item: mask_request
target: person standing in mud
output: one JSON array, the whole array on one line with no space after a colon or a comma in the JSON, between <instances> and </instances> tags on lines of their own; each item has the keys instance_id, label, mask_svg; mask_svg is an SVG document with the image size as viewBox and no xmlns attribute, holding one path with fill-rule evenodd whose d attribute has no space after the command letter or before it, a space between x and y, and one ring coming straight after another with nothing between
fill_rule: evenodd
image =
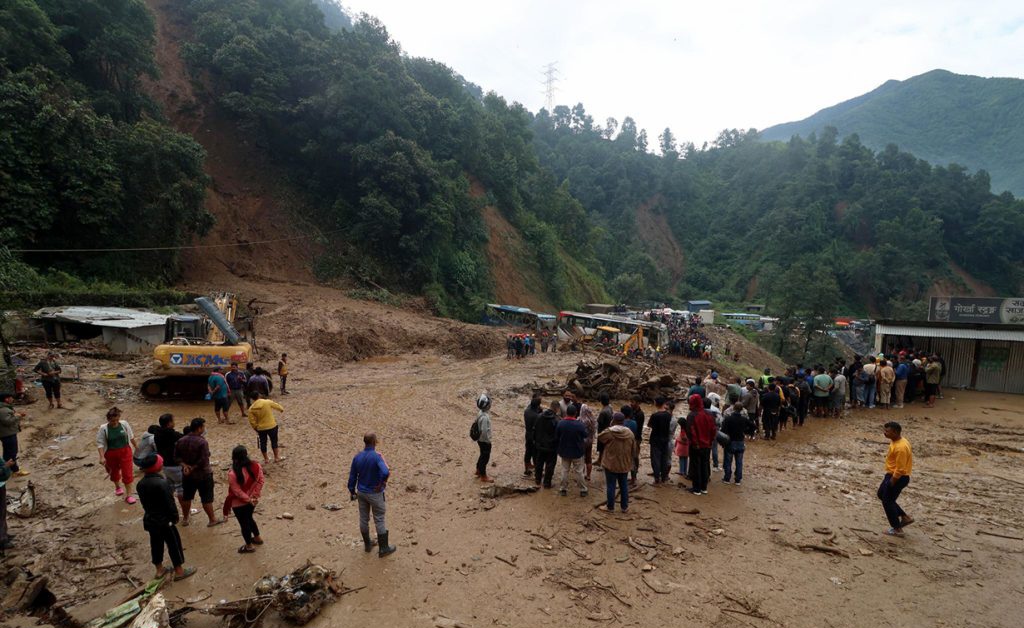
<instances>
[{"instance_id":1,"label":"person standing in mud","mask_svg":"<svg viewBox=\"0 0 1024 628\"><path fill-rule=\"evenodd\" d=\"M529 477L537 464L537 454L534 442L534 434L537 420L540 418L542 412L541 407L541 395L535 394L531 399L530 403L524 411L524 476Z\"/></svg>"},{"instance_id":2,"label":"person standing in mud","mask_svg":"<svg viewBox=\"0 0 1024 628\"><path fill-rule=\"evenodd\" d=\"M0 552L10 549L14 547L11 540L11 536L8 532L7 520L6 495L6 484L13 475L11 468L13 465L13 461L9 460L0 465L0 505L4 506L0 508Z\"/></svg>"},{"instance_id":3,"label":"person standing in mud","mask_svg":"<svg viewBox=\"0 0 1024 628\"><path fill-rule=\"evenodd\" d=\"M629 499L628 474L633 465L633 461L637 448L634 433L624 425L625 417L621 412L613 413L612 421L608 429L601 431L598 435L598 440L605 443L605 462L603 467L606 478L606 509L610 512L614 511L614 501L617 485L620 496L620 506L623 513L628 512Z\"/></svg>"},{"instance_id":4,"label":"person standing in mud","mask_svg":"<svg viewBox=\"0 0 1024 628\"><path fill-rule=\"evenodd\" d=\"M554 471L557 461L557 450L558 442L557 427L559 420L559 405L557 401L552 401L549 407L542 412L535 425L533 436L533 440L536 453L534 475L536 485L543 484L544 488L551 488Z\"/></svg>"},{"instance_id":5,"label":"person standing in mud","mask_svg":"<svg viewBox=\"0 0 1024 628\"><path fill-rule=\"evenodd\" d=\"M254 545L263 545L263 540L254 518L255 509L259 502L264 484L264 476L262 468L258 463L250 460L247 450L244 446L238 445L232 451L232 467L228 472L228 493L223 509L224 518L232 511L240 526L244 544L238 549L238 553L251 553L255 551Z\"/></svg>"},{"instance_id":6,"label":"person standing in mud","mask_svg":"<svg viewBox=\"0 0 1024 628\"><path fill-rule=\"evenodd\" d=\"M250 384L252 379L256 374L256 369L252 362L247 362L245 366L244 375L246 383L244 389L244 393L247 407L255 398L250 391Z\"/></svg>"},{"instance_id":7,"label":"person standing in mud","mask_svg":"<svg viewBox=\"0 0 1024 628\"><path fill-rule=\"evenodd\" d=\"M132 494L131 486L134 479L133 472L133 452L138 445L130 425L126 422L121 420L121 409L114 407L108 411L106 416L107 422L97 430L96 443L101 461L115 487L115 495L125 497L125 502L129 504L135 504L137 500Z\"/></svg>"},{"instance_id":8,"label":"person standing in mud","mask_svg":"<svg viewBox=\"0 0 1024 628\"><path fill-rule=\"evenodd\" d=\"M348 485L351 500L358 500L359 510L359 525L365 552L370 553L374 545L378 545L378 556L382 558L396 551L397 547L389 544L389 534L385 521L386 509L385 490L390 474L389 467L381 454L376 451L377 438L374 432L368 432L363 436L364 450L355 456L351 464ZM369 519L372 512L377 534L377 540L371 539L369 529Z\"/></svg>"},{"instance_id":9,"label":"person standing in mud","mask_svg":"<svg viewBox=\"0 0 1024 628\"><path fill-rule=\"evenodd\" d=\"M57 357L55 353L49 352L45 359L41 360L33 369L35 373L39 374L50 409L54 409L54 401L57 408L63 408L61 394L61 367L57 361Z\"/></svg>"},{"instance_id":10,"label":"person standing in mud","mask_svg":"<svg viewBox=\"0 0 1024 628\"><path fill-rule=\"evenodd\" d=\"M246 393L247 376L244 372L240 371L237 362L232 362L228 372L225 376L229 392L229 402L228 412L230 412L230 406L233 402L238 406L241 417L245 419L249 403Z\"/></svg>"},{"instance_id":11,"label":"person standing in mud","mask_svg":"<svg viewBox=\"0 0 1024 628\"><path fill-rule=\"evenodd\" d=\"M205 419L198 417L191 420L189 432L178 441L175 447L175 458L181 462L183 478L183 490L182 503L183 509L182 526L188 526L190 521L191 504L198 491L202 507L208 518L208 528L223 523L226 519L216 517L212 505L214 501L214 481L210 458L209 446L205 436Z\"/></svg>"},{"instance_id":12,"label":"person standing in mud","mask_svg":"<svg viewBox=\"0 0 1024 628\"><path fill-rule=\"evenodd\" d=\"M614 411L610 404L610 398L608 394L602 392L600 399L602 406L598 416L596 433L601 433L610 426ZM598 458L597 462L598 466L602 465L603 450L605 445L599 441L597 446ZM588 480L589 478L589 468L588 470Z\"/></svg>"},{"instance_id":13,"label":"person standing in mud","mask_svg":"<svg viewBox=\"0 0 1024 628\"><path fill-rule=\"evenodd\" d=\"M152 562L156 569L155 578L163 578L168 572L163 563L165 545L172 564L173 578L176 582L196 574L195 567L184 568L185 559L182 542L176 526L179 520L179 514L170 483L161 473L164 462L163 457L157 453L150 453L145 459L140 461L145 475L137 485L138 495L144 511L143 526L149 535Z\"/></svg>"},{"instance_id":14,"label":"person standing in mud","mask_svg":"<svg viewBox=\"0 0 1024 628\"><path fill-rule=\"evenodd\" d=\"M18 435L21 430L21 420L27 414L14 410L14 393L4 392L0 397L1 404L0 409L0 443L2 443L2 458L4 463L10 462L9 467L15 476L25 476L30 473L20 469L17 460L19 449ZM7 502L0 501L0 508Z\"/></svg>"},{"instance_id":15,"label":"person standing in mud","mask_svg":"<svg viewBox=\"0 0 1024 628\"><path fill-rule=\"evenodd\" d=\"M183 434L175 429L174 416L168 412L159 417L158 424L149 426L148 432L153 434L156 451L163 459L163 475L166 479L183 510L184 506L182 499L182 469L175 456L175 448L178 441L182 438Z\"/></svg>"},{"instance_id":16,"label":"person standing in mud","mask_svg":"<svg viewBox=\"0 0 1024 628\"><path fill-rule=\"evenodd\" d=\"M247 387L250 400L250 404L261 396L269 397L272 390L272 383L269 375L265 370L260 367L256 367L252 376L248 378L248 382Z\"/></svg>"},{"instance_id":17,"label":"person standing in mud","mask_svg":"<svg viewBox=\"0 0 1024 628\"><path fill-rule=\"evenodd\" d=\"M580 405L580 414L579 419L587 429L587 437L584 443L584 459L585 479L589 482L591 478L593 463L593 453L594 445L598 431L598 422L595 418L590 408L587 404Z\"/></svg>"},{"instance_id":18,"label":"person standing in mud","mask_svg":"<svg viewBox=\"0 0 1024 628\"><path fill-rule=\"evenodd\" d=\"M566 416L559 422L556 430L558 437L558 454L561 459L561 474L559 496L566 496L570 475L579 487L581 498L588 495L588 487L583 473L584 443L587 437L587 429L578 418L579 410L578 406L570 404L566 411Z\"/></svg>"},{"instance_id":19,"label":"person standing in mud","mask_svg":"<svg viewBox=\"0 0 1024 628\"><path fill-rule=\"evenodd\" d=\"M208 398L213 400L214 410L217 421L231 424L228 414L230 406L230 399L228 385L220 367L214 367L207 383L209 396Z\"/></svg>"},{"instance_id":20,"label":"person standing in mud","mask_svg":"<svg viewBox=\"0 0 1024 628\"><path fill-rule=\"evenodd\" d=\"M494 481L487 474L487 468L490 459L492 444L492 434L490 413L491 401L487 393L482 393L476 403L478 410L476 422L479 429L479 436L477 440L479 448L479 455L476 464L476 475L482 482L489 483Z\"/></svg>"},{"instance_id":21,"label":"person standing in mud","mask_svg":"<svg viewBox=\"0 0 1024 628\"><path fill-rule=\"evenodd\" d=\"M651 429L649 440L651 463L655 485L660 485L668 480L671 463L671 443L672 415L668 407L668 399L659 396L655 401L657 410L650 418L649 425Z\"/></svg>"},{"instance_id":22,"label":"person standing in mud","mask_svg":"<svg viewBox=\"0 0 1024 628\"><path fill-rule=\"evenodd\" d=\"M884 434L890 441L885 464L885 476L876 494L882 503L890 527L885 533L892 536L902 536L904 527L913 523L914 519L910 516L896 503L903 489L909 484L912 470L913 458L910 444L902 435L902 426L893 420L884 425Z\"/></svg>"},{"instance_id":23,"label":"person standing in mud","mask_svg":"<svg viewBox=\"0 0 1024 628\"><path fill-rule=\"evenodd\" d=\"M247 416L250 425L257 434L257 442L265 463L269 463L268 451L268 438L274 457L275 464L285 459L280 456L278 440L279 427L273 410L283 413L285 409L279 404L261 395L250 406Z\"/></svg>"},{"instance_id":24,"label":"person standing in mud","mask_svg":"<svg viewBox=\"0 0 1024 628\"><path fill-rule=\"evenodd\" d=\"M285 395L289 394L286 388L288 373L288 358L287 353L282 353L277 366L277 372L280 379L280 394Z\"/></svg>"}]
</instances>

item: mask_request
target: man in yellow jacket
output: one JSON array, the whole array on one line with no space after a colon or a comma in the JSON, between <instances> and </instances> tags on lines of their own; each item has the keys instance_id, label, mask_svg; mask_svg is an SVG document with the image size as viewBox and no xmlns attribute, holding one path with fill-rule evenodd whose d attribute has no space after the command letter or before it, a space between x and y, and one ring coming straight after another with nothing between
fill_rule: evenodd
<instances>
[{"instance_id":1,"label":"man in yellow jacket","mask_svg":"<svg viewBox=\"0 0 1024 628\"><path fill-rule=\"evenodd\" d=\"M264 394L259 394L257 399L250 406L247 414L250 425L258 434L259 449L262 453L265 463L269 463L267 452L267 443L269 439L275 463L283 461L283 457L279 456L278 433L278 423L273 411L284 412L284 408L276 402L272 401Z\"/></svg>"},{"instance_id":2,"label":"man in yellow jacket","mask_svg":"<svg viewBox=\"0 0 1024 628\"><path fill-rule=\"evenodd\" d=\"M891 527L885 533L892 536L902 536L904 527L913 523L914 519L905 513L896 501L902 491L909 483L912 469L913 457L910 444L901 434L902 429L900 424L894 421L884 424L884 435L891 440L886 459L886 473L877 493Z\"/></svg>"}]
</instances>

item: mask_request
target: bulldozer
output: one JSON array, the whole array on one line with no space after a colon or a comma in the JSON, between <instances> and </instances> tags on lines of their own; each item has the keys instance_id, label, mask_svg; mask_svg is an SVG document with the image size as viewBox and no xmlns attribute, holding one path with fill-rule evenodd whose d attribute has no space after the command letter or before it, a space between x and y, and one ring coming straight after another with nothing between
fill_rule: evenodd
<instances>
[{"instance_id":1,"label":"bulldozer","mask_svg":"<svg viewBox=\"0 0 1024 628\"><path fill-rule=\"evenodd\" d=\"M245 341L233 325L237 309L237 300L233 294L221 293L213 298L201 297L194 299L201 311L201 315L191 314L171 315L166 322L164 343L154 348L152 377L144 381L140 393L147 399L200 399L207 393L207 380L214 367L221 367L226 371L233 361L242 365L251 360L252 346Z\"/></svg>"}]
</instances>

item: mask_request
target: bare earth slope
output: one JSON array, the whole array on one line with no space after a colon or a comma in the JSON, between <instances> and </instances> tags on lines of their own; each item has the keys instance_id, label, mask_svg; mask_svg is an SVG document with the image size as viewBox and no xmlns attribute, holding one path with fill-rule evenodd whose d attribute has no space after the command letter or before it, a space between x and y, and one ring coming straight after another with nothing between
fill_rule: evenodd
<instances>
[{"instance_id":1,"label":"bare earth slope","mask_svg":"<svg viewBox=\"0 0 1024 628\"><path fill-rule=\"evenodd\" d=\"M636 223L638 232L647 247L647 251L661 268L669 277L671 289L674 292L683 276L685 268L685 261L684 252L674 236L665 216L655 210L660 198L656 197L636 208Z\"/></svg>"},{"instance_id":2,"label":"bare earth slope","mask_svg":"<svg viewBox=\"0 0 1024 628\"><path fill-rule=\"evenodd\" d=\"M235 245L189 251L185 257L184 276L191 280L249 276L302 281L312 279L309 269L315 247L306 239L263 243L268 240L310 235L309 228L294 225L294 212L285 210L286 200L299 197L279 182L282 178L251 143L206 98L197 98L192 81L180 54L180 43L187 40L186 26L174 17L171 0L145 0L156 18L157 28L156 60L162 76L148 85L148 91L163 107L165 114L179 131L192 135L207 150L206 170L212 181L207 192L207 209L217 218L213 231L196 244L205 245Z\"/></svg>"}]
</instances>

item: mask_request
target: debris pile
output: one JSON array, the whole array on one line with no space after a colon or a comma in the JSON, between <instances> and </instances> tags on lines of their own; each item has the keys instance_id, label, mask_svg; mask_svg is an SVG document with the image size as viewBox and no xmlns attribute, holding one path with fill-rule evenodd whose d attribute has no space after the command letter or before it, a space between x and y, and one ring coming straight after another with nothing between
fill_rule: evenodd
<instances>
[{"instance_id":1,"label":"debris pile","mask_svg":"<svg viewBox=\"0 0 1024 628\"><path fill-rule=\"evenodd\" d=\"M553 380L541 391L549 395L560 395L567 390L581 399L598 399L602 393L614 399L628 399L638 395L643 401L653 401L656 397L677 398L685 396L686 389L681 378L653 365L622 358L617 361L603 361L583 360L579 362L575 372L561 385Z\"/></svg>"},{"instance_id":2,"label":"debris pile","mask_svg":"<svg viewBox=\"0 0 1024 628\"><path fill-rule=\"evenodd\" d=\"M220 603L207 610L209 614L228 618L228 625L232 628L247 628L256 624L272 606L282 617L292 624L304 625L318 615L324 605L335 600L339 596L358 589L345 590L334 580L335 572L320 565L309 563L282 577L265 576L254 584L254 595L245 599Z\"/></svg>"}]
</instances>

